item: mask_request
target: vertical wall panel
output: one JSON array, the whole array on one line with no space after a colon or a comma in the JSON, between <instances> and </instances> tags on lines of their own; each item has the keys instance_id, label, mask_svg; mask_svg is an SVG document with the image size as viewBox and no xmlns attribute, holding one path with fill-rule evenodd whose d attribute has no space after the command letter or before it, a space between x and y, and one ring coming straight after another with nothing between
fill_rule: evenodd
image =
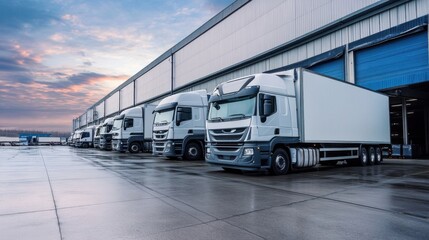
<instances>
[{"instance_id":1,"label":"vertical wall panel","mask_svg":"<svg viewBox=\"0 0 429 240\"><path fill-rule=\"evenodd\" d=\"M93 110L94 109L89 109L86 114L87 116L87 122L88 124L93 122L94 121Z\"/></svg>"},{"instance_id":2,"label":"vertical wall panel","mask_svg":"<svg viewBox=\"0 0 429 240\"><path fill-rule=\"evenodd\" d=\"M131 82L120 91L120 110L133 106L134 102L134 92L135 94L134 87L134 82Z\"/></svg>"},{"instance_id":3,"label":"vertical wall panel","mask_svg":"<svg viewBox=\"0 0 429 240\"><path fill-rule=\"evenodd\" d=\"M171 91L171 63L169 57L145 74L140 77L136 80L136 103L139 103L160 95L167 93Z\"/></svg>"},{"instance_id":4,"label":"vertical wall panel","mask_svg":"<svg viewBox=\"0 0 429 240\"><path fill-rule=\"evenodd\" d=\"M97 118L96 120L103 118L104 118L104 106L105 102L104 101L102 102L95 107L96 114Z\"/></svg>"},{"instance_id":5,"label":"vertical wall panel","mask_svg":"<svg viewBox=\"0 0 429 240\"><path fill-rule=\"evenodd\" d=\"M105 100L105 105L106 103L105 110L105 114L106 116L111 114L119 112L119 92L117 92Z\"/></svg>"}]
</instances>

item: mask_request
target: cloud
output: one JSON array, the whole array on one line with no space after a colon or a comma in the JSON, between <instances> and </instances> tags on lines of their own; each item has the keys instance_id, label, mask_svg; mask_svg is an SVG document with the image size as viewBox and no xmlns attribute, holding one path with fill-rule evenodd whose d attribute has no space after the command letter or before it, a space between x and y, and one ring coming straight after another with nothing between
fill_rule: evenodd
<instances>
[{"instance_id":1,"label":"cloud","mask_svg":"<svg viewBox=\"0 0 429 240\"><path fill-rule=\"evenodd\" d=\"M68 130L72 119L80 115L89 107L161 54L194 30L233 0L150 1L117 1L53 0L49 1L28 0L24 1L0 1L0 95L0 126L11 125L27 128L31 126L41 128L61 126Z\"/></svg>"}]
</instances>

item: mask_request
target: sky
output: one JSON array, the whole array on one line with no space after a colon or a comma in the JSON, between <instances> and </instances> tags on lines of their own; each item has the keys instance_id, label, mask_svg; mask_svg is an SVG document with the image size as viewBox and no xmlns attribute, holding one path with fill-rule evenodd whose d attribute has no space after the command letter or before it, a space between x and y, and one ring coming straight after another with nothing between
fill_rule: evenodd
<instances>
[{"instance_id":1,"label":"sky","mask_svg":"<svg viewBox=\"0 0 429 240\"><path fill-rule=\"evenodd\" d=\"M0 129L23 129L49 131L71 131L72 119L82 114L85 110L199 27L235 0L96 0L92 1L68 0L0 0Z\"/></svg>"}]
</instances>

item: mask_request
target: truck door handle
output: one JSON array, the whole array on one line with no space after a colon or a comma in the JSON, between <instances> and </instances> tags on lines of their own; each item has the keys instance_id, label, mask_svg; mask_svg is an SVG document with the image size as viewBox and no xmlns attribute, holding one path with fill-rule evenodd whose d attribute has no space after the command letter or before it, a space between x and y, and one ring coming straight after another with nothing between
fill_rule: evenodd
<instances>
[{"instance_id":1,"label":"truck door handle","mask_svg":"<svg viewBox=\"0 0 429 240\"><path fill-rule=\"evenodd\" d=\"M275 128L274 133L275 135L279 135L280 131L280 129L279 128Z\"/></svg>"}]
</instances>

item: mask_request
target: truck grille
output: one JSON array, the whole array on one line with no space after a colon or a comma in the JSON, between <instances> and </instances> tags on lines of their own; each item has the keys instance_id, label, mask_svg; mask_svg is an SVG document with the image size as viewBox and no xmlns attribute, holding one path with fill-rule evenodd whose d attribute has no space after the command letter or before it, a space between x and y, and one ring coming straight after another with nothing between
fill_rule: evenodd
<instances>
[{"instance_id":1,"label":"truck grille","mask_svg":"<svg viewBox=\"0 0 429 240\"><path fill-rule=\"evenodd\" d=\"M248 130L248 128L233 128L229 129L223 129L209 130L209 131L210 136L213 141L234 142L238 142L236 141L242 142L247 134Z\"/></svg>"},{"instance_id":2,"label":"truck grille","mask_svg":"<svg viewBox=\"0 0 429 240\"><path fill-rule=\"evenodd\" d=\"M168 130L157 130L159 131L154 131L153 134L153 139L156 140L165 140L167 138Z\"/></svg>"}]
</instances>

